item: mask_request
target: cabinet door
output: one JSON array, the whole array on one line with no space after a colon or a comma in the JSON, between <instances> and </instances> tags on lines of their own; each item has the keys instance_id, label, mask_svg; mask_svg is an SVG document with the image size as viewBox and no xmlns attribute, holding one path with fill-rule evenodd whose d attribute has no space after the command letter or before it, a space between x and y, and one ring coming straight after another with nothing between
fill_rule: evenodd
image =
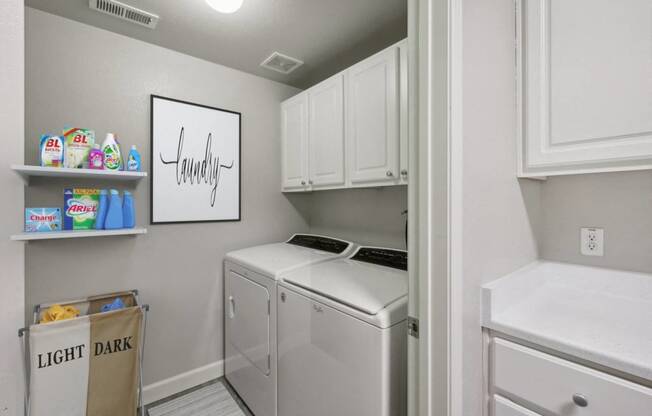
<instances>
[{"instance_id":1,"label":"cabinet door","mask_svg":"<svg viewBox=\"0 0 652 416\"><path fill-rule=\"evenodd\" d=\"M308 90L309 102L309 142L310 164L310 178L309 183L314 187L344 185L344 128L343 115L344 111L343 100L343 75L339 74Z\"/></svg>"},{"instance_id":2,"label":"cabinet door","mask_svg":"<svg viewBox=\"0 0 652 416\"><path fill-rule=\"evenodd\" d=\"M519 176L535 176L642 169L652 169L652 61L652 2L648 0L629 0L625 3L607 0L519 0L518 4L519 84L520 133L523 137L519 141Z\"/></svg>"},{"instance_id":3,"label":"cabinet door","mask_svg":"<svg viewBox=\"0 0 652 416\"><path fill-rule=\"evenodd\" d=\"M409 140L409 114L408 110L409 104L409 94L408 81L409 77L408 66L408 42L405 40L399 43L400 59L399 71L400 89L400 165L400 180L402 184L407 183L408 179L409 150L408 146Z\"/></svg>"},{"instance_id":4,"label":"cabinet door","mask_svg":"<svg viewBox=\"0 0 652 416\"><path fill-rule=\"evenodd\" d=\"M282 103L281 108L281 116L282 124L281 128L282 144L282 186L283 190L301 190L307 188L308 164L308 97L306 93L302 93Z\"/></svg>"},{"instance_id":5,"label":"cabinet door","mask_svg":"<svg viewBox=\"0 0 652 416\"><path fill-rule=\"evenodd\" d=\"M398 169L399 161L399 73L398 69L399 51L398 47L394 47L377 54L347 70L347 122L348 164L351 183L355 185L370 182L397 182L399 175Z\"/></svg>"}]
</instances>

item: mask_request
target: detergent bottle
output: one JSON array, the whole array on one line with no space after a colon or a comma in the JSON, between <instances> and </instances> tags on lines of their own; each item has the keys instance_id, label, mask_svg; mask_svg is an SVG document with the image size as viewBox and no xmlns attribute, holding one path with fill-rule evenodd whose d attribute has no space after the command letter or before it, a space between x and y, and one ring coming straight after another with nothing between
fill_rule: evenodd
<instances>
[{"instance_id":1,"label":"detergent bottle","mask_svg":"<svg viewBox=\"0 0 652 416\"><path fill-rule=\"evenodd\" d=\"M95 221L95 229L98 230L104 229L105 221L107 213L109 201L108 196L108 190L104 189L100 191L98 206Z\"/></svg>"},{"instance_id":2,"label":"detergent bottle","mask_svg":"<svg viewBox=\"0 0 652 416\"><path fill-rule=\"evenodd\" d=\"M135 224L135 210L133 198L132 194L128 191L124 191L123 204L123 224L124 228L134 228Z\"/></svg>"},{"instance_id":3,"label":"detergent bottle","mask_svg":"<svg viewBox=\"0 0 652 416\"><path fill-rule=\"evenodd\" d=\"M112 188L110 191L109 205L104 224L104 228L108 230L113 229L119 229L123 228L123 212L122 201L118 191Z\"/></svg>"},{"instance_id":4,"label":"detergent bottle","mask_svg":"<svg viewBox=\"0 0 652 416\"><path fill-rule=\"evenodd\" d=\"M128 155L127 162L127 170L130 171L140 171L141 169L141 157L138 151L137 150L135 145L132 145L132 146Z\"/></svg>"},{"instance_id":5,"label":"detergent bottle","mask_svg":"<svg viewBox=\"0 0 652 416\"><path fill-rule=\"evenodd\" d=\"M120 146L114 133L107 133L106 137L102 145L101 149L104 154L104 167L105 169L117 171L118 170L122 170L123 164Z\"/></svg>"}]
</instances>

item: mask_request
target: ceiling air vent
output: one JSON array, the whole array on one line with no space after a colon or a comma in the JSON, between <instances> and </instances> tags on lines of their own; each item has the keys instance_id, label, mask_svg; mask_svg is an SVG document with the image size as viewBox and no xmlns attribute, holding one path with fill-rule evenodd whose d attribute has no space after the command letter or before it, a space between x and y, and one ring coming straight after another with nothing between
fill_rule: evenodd
<instances>
[{"instance_id":1,"label":"ceiling air vent","mask_svg":"<svg viewBox=\"0 0 652 416\"><path fill-rule=\"evenodd\" d=\"M89 0L89 7L94 10L134 23L153 29L155 28L159 20L159 16L119 2L114 0Z\"/></svg>"},{"instance_id":2,"label":"ceiling air vent","mask_svg":"<svg viewBox=\"0 0 652 416\"><path fill-rule=\"evenodd\" d=\"M267 58L261 63L261 66L268 69L285 74L289 74L290 73L303 64L303 62L295 58L290 57L282 54L278 52L274 52Z\"/></svg>"}]
</instances>

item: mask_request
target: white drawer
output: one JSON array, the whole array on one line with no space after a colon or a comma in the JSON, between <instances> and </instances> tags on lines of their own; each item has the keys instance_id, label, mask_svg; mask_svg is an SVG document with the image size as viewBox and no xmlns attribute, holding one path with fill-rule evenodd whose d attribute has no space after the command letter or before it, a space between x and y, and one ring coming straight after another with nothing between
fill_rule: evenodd
<instances>
[{"instance_id":1,"label":"white drawer","mask_svg":"<svg viewBox=\"0 0 652 416\"><path fill-rule=\"evenodd\" d=\"M491 372L493 393L497 393L518 401L520 400L533 405L532 408L543 409L555 415L564 416L615 416L619 415L636 416L652 416L652 389L537 351L499 338L494 338L492 346L493 359ZM584 408L575 403L573 395L582 395L588 403ZM581 402L579 396L576 401Z\"/></svg>"},{"instance_id":2,"label":"white drawer","mask_svg":"<svg viewBox=\"0 0 652 416\"><path fill-rule=\"evenodd\" d=\"M503 397L498 395L494 395L492 401L492 416L542 416L538 414L518 405Z\"/></svg>"}]
</instances>

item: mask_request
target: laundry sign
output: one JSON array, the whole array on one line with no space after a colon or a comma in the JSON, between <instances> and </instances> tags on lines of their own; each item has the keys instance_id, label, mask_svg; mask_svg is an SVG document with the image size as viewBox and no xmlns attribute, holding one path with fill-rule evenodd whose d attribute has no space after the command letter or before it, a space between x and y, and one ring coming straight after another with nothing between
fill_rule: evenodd
<instances>
[{"instance_id":1,"label":"laundry sign","mask_svg":"<svg viewBox=\"0 0 652 416\"><path fill-rule=\"evenodd\" d=\"M69 416L86 416L115 415L136 416L138 402L140 329L142 320L142 311L138 306L117 311L83 316L73 319L31 326L30 331L30 416L64 415Z\"/></svg>"},{"instance_id":2,"label":"laundry sign","mask_svg":"<svg viewBox=\"0 0 652 416\"><path fill-rule=\"evenodd\" d=\"M151 224L193 222L240 221L241 181L241 113L153 95L151 99Z\"/></svg>"}]
</instances>

